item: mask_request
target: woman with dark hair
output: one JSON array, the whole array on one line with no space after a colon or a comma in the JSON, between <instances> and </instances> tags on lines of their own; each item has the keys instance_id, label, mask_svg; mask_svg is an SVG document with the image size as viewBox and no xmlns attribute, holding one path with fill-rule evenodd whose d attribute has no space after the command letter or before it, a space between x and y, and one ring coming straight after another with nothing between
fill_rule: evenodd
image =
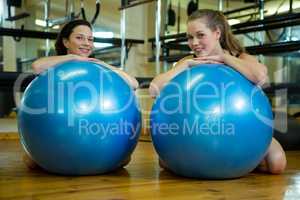
<instances>
[{"instance_id":1,"label":"woman with dark hair","mask_svg":"<svg viewBox=\"0 0 300 200\"><path fill-rule=\"evenodd\" d=\"M177 62L174 68L165 73L159 75L154 78L150 85L149 91L151 96L155 97L164 86L169 81L178 74L188 68L199 64L210 63L222 63L228 65L242 74L252 82L258 85L264 84L267 79L267 68L254 57L246 53L244 48L239 43L232 33L226 17L219 11L207 9L202 9L194 12L189 16L187 23L187 34L188 44L194 54L194 55L186 57ZM273 138L270 146L264 159L258 167L262 171L263 171L275 174L282 173L286 166L286 156L280 144ZM160 161L161 165L166 168L165 164Z\"/></svg>"},{"instance_id":2,"label":"woman with dark hair","mask_svg":"<svg viewBox=\"0 0 300 200\"><path fill-rule=\"evenodd\" d=\"M65 25L60 32L57 38L55 45L56 54L59 55L66 55L69 53L67 48L66 47L64 43L65 42L64 39L68 39L69 37L72 33L74 28L75 28L78 26L85 26L92 30L92 27L90 23L84 20L74 20ZM92 37L92 35L90 39L94 39Z\"/></svg>"},{"instance_id":3,"label":"woman with dark hair","mask_svg":"<svg viewBox=\"0 0 300 200\"><path fill-rule=\"evenodd\" d=\"M105 63L99 60L94 58L90 58L94 47L93 42L93 38L92 27L90 23L84 20L75 20L69 22L63 27L58 36L55 44L55 48L57 56L53 56L45 57L39 59L32 63L32 67L35 73L39 73L62 62L73 60L86 61L96 62L101 64L111 69L117 73L122 77L135 89L138 87L138 83L136 79L128 75L128 74L121 70Z\"/></svg>"}]
</instances>

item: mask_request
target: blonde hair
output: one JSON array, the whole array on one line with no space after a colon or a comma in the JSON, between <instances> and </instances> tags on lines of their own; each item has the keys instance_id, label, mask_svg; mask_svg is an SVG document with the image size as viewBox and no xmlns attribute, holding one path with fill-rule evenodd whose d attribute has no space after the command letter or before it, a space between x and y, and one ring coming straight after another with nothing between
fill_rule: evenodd
<instances>
[{"instance_id":1,"label":"blonde hair","mask_svg":"<svg viewBox=\"0 0 300 200\"><path fill-rule=\"evenodd\" d=\"M206 25L210 30L214 31L218 28L219 29L221 33L220 40L221 47L226 50L232 55L236 56L241 54L245 52L245 51L244 47L242 47L237 39L233 35L227 20L223 13L219 11L208 9L201 9L192 13L188 18L187 22L193 21L199 19L205 19Z\"/></svg>"}]
</instances>

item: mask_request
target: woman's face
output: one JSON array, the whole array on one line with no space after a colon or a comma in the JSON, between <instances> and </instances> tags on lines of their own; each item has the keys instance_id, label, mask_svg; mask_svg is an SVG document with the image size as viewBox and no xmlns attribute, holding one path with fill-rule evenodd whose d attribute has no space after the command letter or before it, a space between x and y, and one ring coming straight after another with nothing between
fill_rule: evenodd
<instances>
[{"instance_id":1,"label":"woman's face","mask_svg":"<svg viewBox=\"0 0 300 200\"><path fill-rule=\"evenodd\" d=\"M67 53L69 54L73 54L85 57L89 57L91 54L94 46L93 45L93 34L91 29L87 26L83 25L79 25L74 28L68 39L64 39L63 41L65 46L67 49Z\"/></svg>"},{"instance_id":2,"label":"woman's face","mask_svg":"<svg viewBox=\"0 0 300 200\"><path fill-rule=\"evenodd\" d=\"M219 40L221 34L219 29L214 30L214 31L207 27L205 20L200 18L201 19L196 19L189 22L188 22L187 26L187 30L188 44L189 46L194 52L197 57L213 55L216 51L217 45L220 45Z\"/></svg>"}]
</instances>

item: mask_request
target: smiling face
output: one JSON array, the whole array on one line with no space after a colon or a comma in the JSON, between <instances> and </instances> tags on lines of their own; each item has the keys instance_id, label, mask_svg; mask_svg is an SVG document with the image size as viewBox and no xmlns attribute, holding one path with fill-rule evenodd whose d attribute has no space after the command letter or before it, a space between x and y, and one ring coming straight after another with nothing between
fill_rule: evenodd
<instances>
[{"instance_id":1,"label":"smiling face","mask_svg":"<svg viewBox=\"0 0 300 200\"><path fill-rule=\"evenodd\" d=\"M94 46L93 45L93 34L91 29L87 26L83 25L79 25L74 28L68 39L64 39L63 41L64 45L67 49L67 53L69 54L73 54L85 57L89 57L91 54Z\"/></svg>"},{"instance_id":2,"label":"smiling face","mask_svg":"<svg viewBox=\"0 0 300 200\"><path fill-rule=\"evenodd\" d=\"M202 56L207 56L212 55L215 53L217 45L220 45L219 41L220 37L221 34L219 29L217 27L216 30L212 30L208 27L207 26L204 19L200 18L188 22L187 27L187 32L188 44L189 46L193 51L197 57Z\"/></svg>"}]
</instances>

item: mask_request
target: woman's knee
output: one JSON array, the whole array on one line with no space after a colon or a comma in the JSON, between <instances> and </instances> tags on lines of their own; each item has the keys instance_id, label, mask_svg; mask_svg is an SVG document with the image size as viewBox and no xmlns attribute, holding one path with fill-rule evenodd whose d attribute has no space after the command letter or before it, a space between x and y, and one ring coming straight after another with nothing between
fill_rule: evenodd
<instances>
[{"instance_id":1,"label":"woman's knee","mask_svg":"<svg viewBox=\"0 0 300 200\"><path fill-rule=\"evenodd\" d=\"M280 144L273 138L268 153L266 157L267 164L269 169L269 172L273 174L278 174L283 173L286 167L287 162L285 153Z\"/></svg>"}]
</instances>

